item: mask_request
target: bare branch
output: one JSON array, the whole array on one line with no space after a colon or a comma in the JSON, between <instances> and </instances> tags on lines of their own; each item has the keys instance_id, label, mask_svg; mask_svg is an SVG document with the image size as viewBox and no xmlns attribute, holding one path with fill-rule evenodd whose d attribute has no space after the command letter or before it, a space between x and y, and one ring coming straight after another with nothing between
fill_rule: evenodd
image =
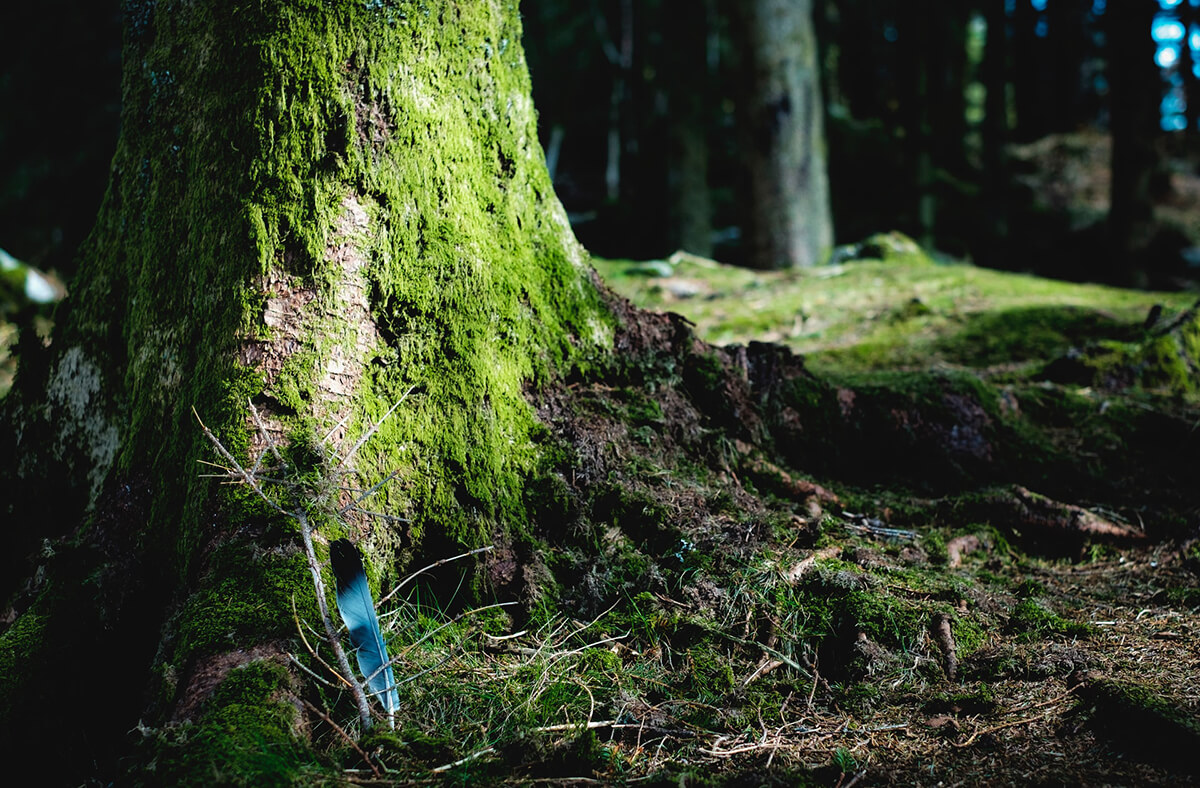
<instances>
[{"instance_id":1,"label":"bare branch","mask_svg":"<svg viewBox=\"0 0 1200 788\"><path fill-rule=\"evenodd\" d=\"M255 477L246 471L222 443L203 422L200 418L195 408L192 407L193 414L206 436L218 452L232 467L229 474L238 478L258 494L261 499L277 512L286 515L290 514L276 503L267 497Z\"/></svg>"},{"instance_id":2,"label":"bare branch","mask_svg":"<svg viewBox=\"0 0 1200 788\"><path fill-rule=\"evenodd\" d=\"M311 669L298 660L294 655L289 653L288 656L293 665L306 673L315 680L336 691L340 688L319 675Z\"/></svg>"},{"instance_id":3,"label":"bare branch","mask_svg":"<svg viewBox=\"0 0 1200 788\"><path fill-rule=\"evenodd\" d=\"M382 778L382 774L368 756L354 740L324 712L308 701L300 697L300 701L311 711L319 716L335 730L360 756L367 764L376 778Z\"/></svg>"},{"instance_id":4,"label":"bare branch","mask_svg":"<svg viewBox=\"0 0 1200 788\"><path fill-rule=\"evenodd\" d=\"M293 616L296 623L298 633L305 647L313 658L317 661L344 684L347 688L353 688L353 682L336 670L321 658L317 651L313 648L304 634L296 608L294 594L292 600ZM305 670L315 675L305 667Z\"/></svg>"},{"instance_id":5,"label":"bare branch","mask_svg":"<svg viewBox=\"0 0 1200 788\"><path fill-rule=\"evenodd\" d=\"M395 470L378 483L364 492L351 503L346 505L338 512L339 516L343 515L349 510L353 509L363 511L357 509L357 505L373 495L387 483L399 475L399 470Z\"/></svg>"},{"instance_id":6,"label":"bare branch","mask_svg":"<svg viewBox=\"0 0 1200 788\"><path fill-rule=\"evenodd\" d=\"M345 677L353 676L346 654L339 640L329 612L326 597L326 592L319 565L316 558L311 535L311 527L307 517L303 511L297 511L291 514L300 524L302 538L316 592L318 606L326 631L327 637ZM362 686L352 680L351 687L364 727L368 729L372 726L370 709Z\"/></svg>"},{"instance_id":7,"label":"bare branch","mask_svg":"<svg viewBox=\"0 0 1200 788\"><path fill-rule=\"evenodd\" d=\"M406 400L409 395L416 387L414 383L401 397L379 420L375 422L372 426L355 444L345 456L341 459L340 464L343 467L347 466L357 452L378 430L390 415Z\"/></svg>"},{"instance_id":8,"label":"bare branch","mask_svg":"<svg viewBox=\"0 0 1200 788\"><path fill-rule=\"evenodd\" d=\"M253 419L264 439L268 449L280 464L282 467L286 468L287 464L280 454L275 443L252 401L246 400ZM259 459L256 463L256 468L261 461L262 455L260 455Z\"/></svg>"},{"instance_id":9,"label":"bare branch","mask_svg":"<svg viewBox=\"0 0 1200 788\"><path fill-rule=\"evenodd\" d=\"M321 440L321 443L327 443L335 432L345 424L354 411L351 410L336 424L325 434Z\"/></svg>"}]
</instances>

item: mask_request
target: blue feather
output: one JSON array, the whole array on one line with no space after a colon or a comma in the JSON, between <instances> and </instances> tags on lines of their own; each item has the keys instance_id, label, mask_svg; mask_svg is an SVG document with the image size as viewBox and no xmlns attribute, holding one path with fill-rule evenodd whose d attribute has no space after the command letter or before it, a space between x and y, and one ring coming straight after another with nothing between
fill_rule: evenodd
<instances>
[{"instance_id":1,"label":"blue feather","mask_svg":"<svg viewBox=\"0 0 1200 788\"><path fill-rule=\"evenodd\" d=\"M330 553L336 585L337 606L349 632L350 641L356 652L359 669L368 681L369 694L379 698L390 719L398 708L399 702L393 672L381 631L360 555L356 547L344 538L332 542Z\"/></svg>"}]
</instances>

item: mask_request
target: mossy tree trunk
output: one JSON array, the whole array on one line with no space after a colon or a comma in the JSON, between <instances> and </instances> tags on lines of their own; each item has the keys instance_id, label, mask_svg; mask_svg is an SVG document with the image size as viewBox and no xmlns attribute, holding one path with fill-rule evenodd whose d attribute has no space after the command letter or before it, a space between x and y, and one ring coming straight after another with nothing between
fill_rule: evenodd
<instances>
[{"instance_id":1,"label":"mossy tree trunk","mask_svg":"<svg viewBox=\"0 0 1200 788\"><path fill-rule=\"evenodd\" d=\"M130 0L125 7L122 133L101 212L81 255L80 272L45 357L25 360L5 409L1 485L22 494L4 496L6 630L0 637L0 742L56 771L51 782L110 775L137 725L205 719L207 724L172 756L176 777L202 773L240 747L294 753L303 721L279 691L295 679L279 660L293 631L292 600L311 616L315 599L295 529L242 489L223 488L201 475L214 455L197 425L196 413L242 462L264 448L248 402L295 466L321 475L324 458L362 438L408 390L413 392L354 456L354 486L366 489L396 472L370 507L407 523L365 517L320 523L324 539L348 535L363 546L374 572L391 572L424 551L519 540L530 519L524 493L539 470L542 431L522 392L584 364L611 345L612 323L549 182L537 138L516 2L159 2ZM266 658L258 681L217 703L209 697L233 667Z\"/></svg>"}]
</instances>

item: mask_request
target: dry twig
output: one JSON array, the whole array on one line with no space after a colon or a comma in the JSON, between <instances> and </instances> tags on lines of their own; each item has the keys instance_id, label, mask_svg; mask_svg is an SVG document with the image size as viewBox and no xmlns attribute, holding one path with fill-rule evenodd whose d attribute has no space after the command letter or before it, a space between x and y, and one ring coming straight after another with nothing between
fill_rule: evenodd
<instances>
[{"instance_id":1,"label":"dry twig","mask_svg":"<svg viewBox=\"0 0 1200 788\"><path fill-rule=\"evenodd\" d=\"M336 731L360 756L367 764L376 778L382 778L382 774L368 756L364 750L348 735L346 731L331 719L327 714L305 699L300 697L301 703L312 712L316 714Z\"/></svg>"}]
</instances>

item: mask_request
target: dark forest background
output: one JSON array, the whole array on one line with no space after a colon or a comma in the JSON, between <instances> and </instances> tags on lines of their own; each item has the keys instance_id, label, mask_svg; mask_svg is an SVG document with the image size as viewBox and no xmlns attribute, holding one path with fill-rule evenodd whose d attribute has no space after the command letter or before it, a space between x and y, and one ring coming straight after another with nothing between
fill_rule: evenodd
<instances>
[{"instance_id":1,"label":"dark forest background","mask_svg":"<svg viewBox=\"0 0 1200 788\"><path fill-rule=\"evenodd\" d=\"M1200 0L965 0L948 4L922 0L816 0L812 11L819 44L833 219L837 242L846 245L885 228L902 230L931 248L985 265L1067 278L1167 287L1184 285L1194 276L1200 219L1196 177L1199 101L1196 55L1200 42ZM612 0L578 3L544 1L525 4L525 22L543 143L549 153L560 195L576 220L578 234L595 254L638 258L662 256L679 247L739 263L740 147L736 128L740 58L728 27L732 4L716 0L681 4L663 0ZM683 169L704 165L707 202L692 194L698 176Z\"/></svg>"},{"instance_id":2,"label":"dark forest background","mask_svg":"<svg viewBox=\"0 0 1200 788\"><path fill-rule=\"evenodd\" d=\"M814 0L812 18L817 33L835 242L847 245L880 230L902 230L930 248L984 265L1061 277L1161 287L1184 287L1200 274L1200 81L1200 0L960 0ZM730 32L735 0L524 0L522 8L541 137L557 189L585 246L602 257L662 257L679 248L732 263L741 262L743 140L738 135L739 70L745 58ZM0 249L70 282L74 253L98 209L120 122L120 2L5 3L0 28L9 32L0 63Z\"/></svg>"}]
</instances>

